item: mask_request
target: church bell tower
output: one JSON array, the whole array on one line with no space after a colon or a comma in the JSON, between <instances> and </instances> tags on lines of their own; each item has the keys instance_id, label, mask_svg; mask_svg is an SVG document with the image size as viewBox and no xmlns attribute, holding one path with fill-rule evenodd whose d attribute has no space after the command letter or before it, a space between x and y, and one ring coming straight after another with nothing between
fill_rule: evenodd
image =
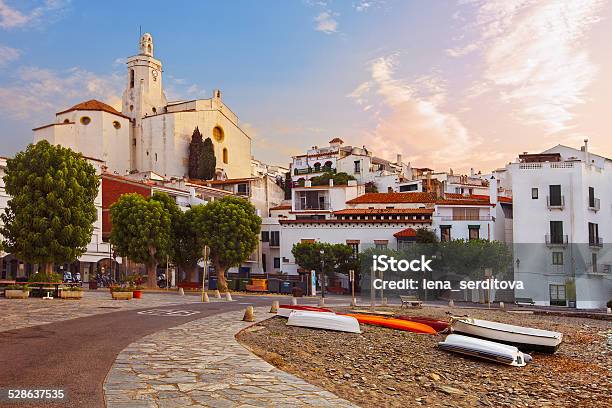
<instances>
[{"instance_id":1,"label":"church bell tower","mask_svg":"<svg viewBox=\"0 0 612 408\"><path fill-rule=\"evenodd\" d=\"M139 54L127 58L127 82L122 101L122 113L131 119L131 137L130 146L131 170L146 171L146 160L143 155L144 150L150 141L144 140L142 128L143 118L163 113L167 104L162 85L162 62L154 58L154 46L151 34L145 32L140 39L139 46Z\"/></svg>"}]
</instances>

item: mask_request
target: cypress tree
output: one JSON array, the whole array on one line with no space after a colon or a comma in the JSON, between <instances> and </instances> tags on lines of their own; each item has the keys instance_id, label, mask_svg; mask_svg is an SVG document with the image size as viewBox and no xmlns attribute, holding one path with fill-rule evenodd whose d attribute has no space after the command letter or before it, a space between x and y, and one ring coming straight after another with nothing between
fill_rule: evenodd
<instances>
[{"instance_id":1,"label":"cypress tree","mask_svg":"<svg viewBox=\"0 0 612 408\"><path fill-rule=\"evenodd\" d=\"M216 165L216 160L213 143L210 137L209 137L204 140L198 166L198 172L199 178L206 180L213 179L215 175Z\"/></svg>"},{"instance_id":2,"label":"cypress tree","mask_svg":"<svg viewBox=\"0 0 612 408\"><path fill-rule=\"evenodd\" d=\"M197 126L193 132L191 141L189 147L189 153L188 174L189 178L200 179L199 174L199 164L201 156L202 156L203 144L202 136Z\"/></svg>"}]
</instances>

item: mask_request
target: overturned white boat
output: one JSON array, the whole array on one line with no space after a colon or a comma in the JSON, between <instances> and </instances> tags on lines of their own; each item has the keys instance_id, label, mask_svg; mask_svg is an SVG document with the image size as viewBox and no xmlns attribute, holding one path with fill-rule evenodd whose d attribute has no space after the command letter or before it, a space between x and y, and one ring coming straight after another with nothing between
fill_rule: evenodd
<instances>
[{"instance_id":1,"label":"overturned white boat","mask_svg":"<svg viewBox=\"0 0 612 408\"><path fill-rule=\"evenodd\" d=\"M446 338L444 342L437 343L441 349L449 351L477 357L500 363L521 367L532 360L531 355L522 353L517 347L508 345L466 336L455 334L449 334Z\"/></svg>"},{"instance_id":2,"label":"overturned white boat","mask_svg":"<svg viewBox=\"0 0 612 408\"><path fill-rule=\"evenodd\" d=\"M554 353L562 342L562 333L495 322L477 319L467 318L453 318L451 325L451 332L458 333L511 345L516 347L524 351L540 351Z\"/></svg>"},{"instance_id":3,"label":"overturned white boat","mask_svg":"<svg viewBox=\"0 0 612 408\"><path fill-rule=\"evenodd\" d=\"M335 313L325 312L302 311L294 310L289 315L287 325L313 328L346 332L357 333L361 333L359 324L356 318L350 316L336 315Z\"/></svg>"},{"instance_id":4,"label":"overturned white boat","mask_svg":"<svg viewBox=\"0 0 612 408\"><path fill-rule=\"evenodd\" d=\"M298 310L299 311L324 312L328 312L333 313L333 311L329 309L303 305L280 305L277 311L277 316L288 318L291 312Z\"/></svg>"}]
</instances>

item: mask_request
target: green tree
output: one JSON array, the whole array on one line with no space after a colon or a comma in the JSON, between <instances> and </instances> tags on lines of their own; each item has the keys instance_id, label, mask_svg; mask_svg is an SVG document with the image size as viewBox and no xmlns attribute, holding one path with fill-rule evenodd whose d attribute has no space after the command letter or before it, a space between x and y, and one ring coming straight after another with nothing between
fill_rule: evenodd
<instances>
[{"instance_id":1,"label":"green tree","mask_svg":"<svg viewBox=\"0 0 612 408\"><path fill-rule=\"evenodd\" d=\"M227 292L227 284L225 273L228 268L238 266L250 256L258 246L261 223L261 219L256 213L255 207L245 199L229 196L204 205L194 207L190 210L194 212L192 224L194 232L201 238L201 248L205 245L210 246L210 259L217 275L219 291Z\"/></svg>"},{"instance_id":2,"label":"green tree","mask_svg":"<svg viewBox=\"0 0 612 408\"><path fill-rule=\"evenodd\" d=\"M216 169L216 159L214 151L214 146L212 141L210 137L204 139L198 165L198 176L197 178L205 180L210 180L215 177Z\"/></svg>"},{"instance_id":3,"label":"green tree","mask_svg":"<svg viewBox=\"0 0 612 408\"><path fill-rule=\"evenodd\" d=\"M41 141L35 144L30 144L25 151L20 152L12 159L7 160L6 174L3 179L6 191L11 197L4 212L0 217L4 224L0 229L0 236L4 237L2 245L4 249L24 261L41 264L44 272L50 275L54 263L73 262L84 253L93 233L93 222L98 218L94 201L97 196L100 182L94 167L84 159L81 154L60 146L53 146L46 141Z\"/></svg>"},{"instance_id":4,"label":"green tree","mask_svg":"<svg viewBox=\"0 0 612 408\"><path fill-rule=\"evenodd\" d=\"M348 274L351 269L357 272L359 269L359 261L354 255L351 247L345 244L317 243L302 242L293 245L292 252L297 264L302 268L308 271L312 270L321 271L328 277L333 277L335 273Z\"/></svg>"},{"instance_id":5,"label":"green tree","mask_svg":"<svg viewBox=\"0 0 612 408\"><path fill-rule=\"evenodd\" d=\"M189 178L196 179L201 179L199 171L200 167L199 165L203 150L203 139L198 127L196 127L193 132L189 148L188 174Z\"/></svg>"},{"instance_id":6,"label":"green tree","mask_svg":"<svg viewBox=\"0 0 612 408\"><path fill-rule=\"evenodd\" d=\"M152 288L156 287L157 281L156 271L158 263L164 261L171 250L172 220L170 213L158 199L147 199L136 193L122 195L111 207L110 212L112 226L110 241L114 245L118 255L129 257L132 261L146 264L147 276L147 287Z\"/></svg>"},{"instance_id":7,"label":"green tree","mask_svg":"<svg viewBox=\"0 0 612 408\"><path fill-rule=\"evenodd\" d=\"M355 180L355 177L344 172L336 173L326 172L318 176L310 178L312 185L328 185L330 179L333 179L335 185L347 185L349 180Z\"/></svg>"},{"instance_id":8,"label":"green tree","mask_svg":"<svg viewBox=\"0 0 612 408\"><path fill-rule=\"evenodd\" d=\"M416 243L423 244L434 244L438 242L438 241L437 237L433 231L427 228L421 227L422 228L417 228L416 233Z\"/></svg>"},{"instance_id":9,"label":"green tree","mask_svg":"<svg viewBox=\"0 0 612 408\"><path fill-rule=\"evenodd\" d=\"M203 244L201 239L193 228L193 219L197 211L191 209L179 215L173 227L174 233L172 249L173 253L173 263L183 270L187 272L188 281L192 282L195 281L198 261L202 258L202 250Z\"/></svg>"}]
</instances>

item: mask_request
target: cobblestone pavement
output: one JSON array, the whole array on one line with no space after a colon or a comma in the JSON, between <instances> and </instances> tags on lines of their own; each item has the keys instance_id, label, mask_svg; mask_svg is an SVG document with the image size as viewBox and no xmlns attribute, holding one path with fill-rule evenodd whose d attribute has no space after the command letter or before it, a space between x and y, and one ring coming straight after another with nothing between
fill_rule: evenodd
<instances>
[{"instance_id":1,"label":"cobblestone pavement","mask_svg":"<svg viewBox=\"0 0 612 408\"><path fill-rule=\"evenodd\" d=\"M107 288L96 291L84 291L82 300L64 300L60 299L46 300L39 298L17 299L10 299L0 298L0 309L2 313L0 317L0 332L51 323L99 314L126 310L200 302L200 296L180 296L176 293L144 293L142 299L122 300L113 300ZM211 298L211 303L218 299Z\"/></svg>"},{"instance_id":2,"label":"cobblestone pavement","mask_svg":"<svg viewBox=\"0 0 612 408\"><path fill-rule=\"evenodd\" d=\"M235 339L235 334L252 323L241 322L243 311L225 313L197 320L152 334L130 345L120 353L108 374L104 387L107 408L228 407L288 407L305 406L328 407L355 407L351 403L272 366L241 346ZM257 321L270 316L265 309L259 307L256 311Z\"/></svg>"}]
</instances>

